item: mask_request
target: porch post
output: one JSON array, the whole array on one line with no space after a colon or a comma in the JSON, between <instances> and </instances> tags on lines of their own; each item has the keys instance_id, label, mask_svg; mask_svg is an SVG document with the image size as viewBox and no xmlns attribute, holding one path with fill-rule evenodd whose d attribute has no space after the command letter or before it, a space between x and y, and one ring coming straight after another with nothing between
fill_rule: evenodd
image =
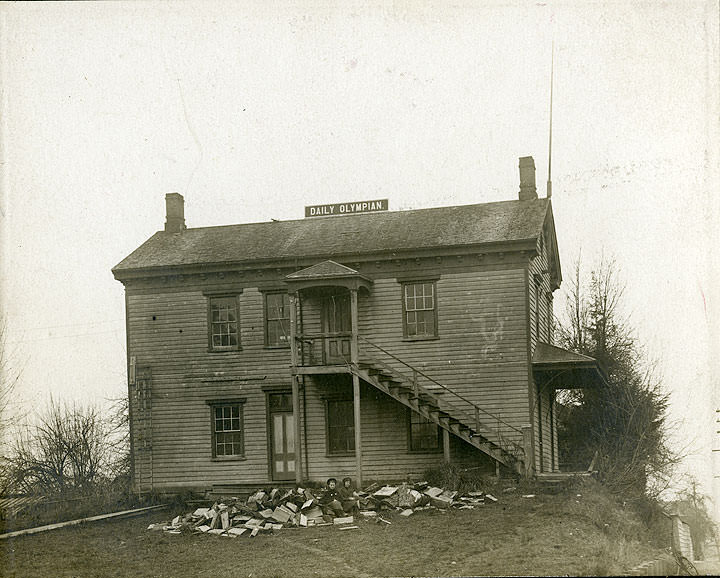
<instances>
[{"instance_id":1,"label":"porch post","mask_svg":"<svg viewBox=\"0 0 720 578\"><path fill-rule=\"evenodd\" d=\"M292 398L294 422L295 471L296 475L296 483L300 484L303 480L303 461L301 437L301 421L299 387L299 378L295 373L292 377Z\"/></svg>"},{"instance_id":2,"label":"porch post","mask_svg":"<svg viewBox=\"0 0 720 578\"><path fill-rule=\"evenodd\" d=\"M355 371L358 367L359 358L358 335L358 289L350 289L351 305L351 357L353 388L354 425L355 441L356 471L356 483L358 488L362 487L362 453L361 420L360 395L360 383L359 378Z\"/></svg>"},{"instance_id":3,"label":"porch post","mask_svg":"<svg viewBox=\"0 0 720 578\"><path fill-rule=\"evenodd\" d=\"M448 430L442 429L443 442L443 446L444 460L448 465L451 461L450 450L450 436Z\"/></svg>"},{"instance_id":4,"label":"porch post","mask_svg":"<svg viewBox=\"0 0 720 578\"><path fill-rule=\"evenodd\" d=\"M529 424L522 426L522 435L524 455L524 475L527 479L534 475L534 465L535 457L532 442L532 425Z\"/></svg>"},{"instance_id":5,"label":"porch post","mask_svg":"<svg viewBox=\"0 0 720 578\"><path fill-rule=\"evenodd\" d=\"M297 341L296 337L297 333L297 305L299 301L298 293L289 293L290 332L289 339L290 337L291 360L292 371L293 375L297 375L298 356Z\"/></svg>"},{"instance_id":6,"label":"porch post","mask_svg":"<svg viewBox=\"0 0 720 578\"><path fill-rule=\"evenodd\" d=\"M303 480L303 470L302 466L303 462L301 436L299 381L297 370L298 361L297 356L297 343L296 339L297 327L297 311L296 307L298 299L297 293L289 293L290 317L291 368L292 380L292 398L294 422L295 456L295 465L296 481L299 485Z\"/></svg>"}]
</instances>

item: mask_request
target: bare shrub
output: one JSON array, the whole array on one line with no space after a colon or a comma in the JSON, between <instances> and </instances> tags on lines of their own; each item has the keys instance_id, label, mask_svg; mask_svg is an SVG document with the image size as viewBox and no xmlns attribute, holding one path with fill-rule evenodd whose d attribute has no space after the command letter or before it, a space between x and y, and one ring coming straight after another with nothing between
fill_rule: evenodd
<instances>
[{"instance_id":1,"label":"bare shrub","mask_svg":"<svg viewBox=\"0 0 720 578\"><path fill-rule=\"evenodd\" d=\"M115 455L111 437L111 428L97 407L55 402L51 400L47 408L38 418L36 423L25 428L14 442L8 459L12 485L15 492L49 494L85 493L108 481L112 472Z\"/></svg>"}]
</instances>

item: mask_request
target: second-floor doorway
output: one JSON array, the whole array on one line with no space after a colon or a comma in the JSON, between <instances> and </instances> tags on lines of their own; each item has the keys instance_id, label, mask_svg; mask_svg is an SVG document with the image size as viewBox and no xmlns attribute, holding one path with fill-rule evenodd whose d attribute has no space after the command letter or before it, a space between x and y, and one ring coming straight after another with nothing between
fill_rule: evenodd
<instances>
[{"instance_id":1,"label":"second-floor doorway","mask_svg":"<svg viewBox=\"0 0 720 578\"><path fill-rule=\"evenodd\" d=\"M334 293L324 296L322 306L322 330L324 334L324 362L327 365L350 363L350 346L352 329L349 293Z\"/></svg>"}]
</instances>

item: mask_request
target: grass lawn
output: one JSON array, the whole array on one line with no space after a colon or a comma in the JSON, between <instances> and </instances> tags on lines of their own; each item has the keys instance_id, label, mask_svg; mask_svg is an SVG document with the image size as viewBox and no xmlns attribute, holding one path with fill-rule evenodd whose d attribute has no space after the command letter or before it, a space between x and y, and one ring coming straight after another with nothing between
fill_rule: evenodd
<instances>
[{"instance_id":1,"label":"grass lawn","mask_svg":"<svg viewBox=\"0 0 720 578\"><path fill-rule=\"evenodd\" d=\"M175 512L155 512L136 518L88 524L0 542L0 570L3 576L64 577L118 576L187 577L198 576L231 577L444 576L511 575L615 575L663 553L650 545L633 516L611 505L601 496L577 496L574 492L561 495L541 495L527 499L514 494L501 497L499 503L483 505L473 510L424 510L405 518L393 512L383 514L391 526L366 519L355 520L359 529L342 531L336 526L279 530L272 534L234 538L192 534L170 535L162 532L145 530L150 523L168 520Z\"/></svg>"}]
</instances>

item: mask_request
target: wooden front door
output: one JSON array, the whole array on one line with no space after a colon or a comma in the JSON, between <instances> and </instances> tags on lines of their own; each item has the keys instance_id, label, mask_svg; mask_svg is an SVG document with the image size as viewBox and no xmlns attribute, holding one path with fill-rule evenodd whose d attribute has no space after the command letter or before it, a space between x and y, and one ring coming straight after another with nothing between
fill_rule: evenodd
<instances>
[{"instance_id":1,"label":"wooden front door","mask_svg":"<svg viewBox=\"0 0 720 578\"><path fill-rule=\"evenodd\" d=\"M351 325L350 296L346 293L329 295L323 300L322 317L324 340L324 364L329 365L350 363Z\"/></svg>"},{"instance_id":2,"label":"wooden front door","mask_svg":"<svg viewBox=\"0 0 720 578\"><path fill-rule=\"evenodd\" d=\"M295 425L292 407L292 393L277 393L269 394L268 400L269 406L271 466L273 480L295 480Z\"/></svg>"}]
</instances>

